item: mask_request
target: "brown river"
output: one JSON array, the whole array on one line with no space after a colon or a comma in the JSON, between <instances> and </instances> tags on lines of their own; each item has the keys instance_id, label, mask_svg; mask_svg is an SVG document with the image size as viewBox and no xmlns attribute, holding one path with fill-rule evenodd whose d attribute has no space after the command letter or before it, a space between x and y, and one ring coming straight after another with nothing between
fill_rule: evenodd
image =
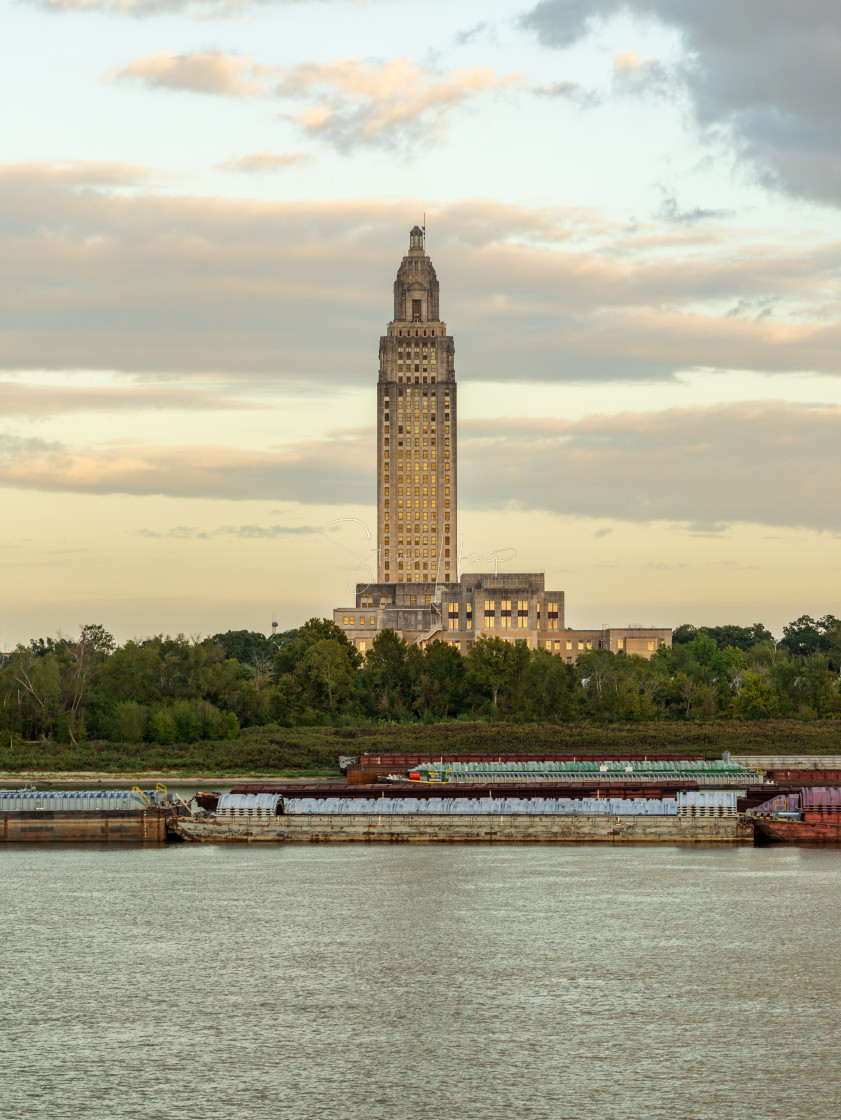
<instances>
[{"instance_id":1,"label":"brown river","mask_svg":"<svg viewBox=\"0 0 841 1120\"><path fill-rule=\"evenodd\" d=\"M839 1120L841 1102L841 851L789 849L409 846L255 847L173 844L162 848L11 846L0 850L0 1118L174 1120L615 1120Z\"/></svg>"}]
</instances>

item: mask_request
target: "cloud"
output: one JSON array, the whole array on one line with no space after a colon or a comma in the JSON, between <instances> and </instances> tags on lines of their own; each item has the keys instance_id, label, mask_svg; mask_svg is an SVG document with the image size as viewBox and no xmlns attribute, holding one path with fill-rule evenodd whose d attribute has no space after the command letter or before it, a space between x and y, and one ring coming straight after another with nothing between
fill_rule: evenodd
<instances>
[{"instance_id":1,"label":"cloud","mask_svg":"<svg viewBox=\"0 0 841 1120\"><path fill-rule=\"evenodd\" d=\"M111 71L109 77L116 81L135 81L151 87L230 97L250 97L263 93L265 80L271 72L271 68L259 66L249 58L229 55L219 49L177 54L170 51L161 51L137 58L125 66Z\"/></svg>"},{"instance_id":2,"label":"cloud","mask_svg":"<svg viewBox=\"0 0 841 1120\"><path fill-rule=\"evenodd\" d=\"M476 66L439 74L409 58L396 58L380 64L349 57L326 63L314 62L288 67L259 65L251 59L214 50L182 54L166 51L144 56L111 73L112 80L141 82L147 86L230 97L272 96L284 101L308 101L303 109L285 114L310 136L322 139L345 152L361 145L394 146L420 136L436 136L453 109L476 97L522 84L522 75L497 76L490 67Z\"/></svg>"},{"instance_id":3,"label":"cloud","mask_svg":"<svg viewBox=\"0 0 841 1120\"><path fill-rule=\"evenodd\" d=\"M374 472L374 447L367 442L334 440L294 446L277 453L221 446L164 446L124 440L79 447L40 439L0 435L0 486L63 493L154 495L194 498L261 499L324 503L355 502L365 496L366 482ZM225 529L242 536L266 536L257 526ZM178 527L174 535L193 535L191 527Z\"/></svg>"},{"instance_id":4,"label":"cloud","mask_svg":"<svg viewBox=\"0 0 841 1120\"><path fill-rule=\"evenodd\" d=\"M533 87L531 92L540 97L545 97L568 102L582 108L592 108L602 103L602 96L595 90L588 89L573 81L568 80L552 81L542 86Z\"/></svg>"},{"instance_id":5,"label":"cloud","mask_svg":"<svg viewBox=\"0 0 841 1120\"><path fill-rule=\"evenodd\" d=\"M290 536L300 536L320 534L322 530L317 526L291 526L281 525L261 526L251 524L239 526L225 526L212 530L205 530L189 526L177 526L163 531L144 528L138 529L138 535L151 539L210 539L216 537L236 537L246 539L274 539Z\"/></svg>"},{"instance_id":6,"label":"cloud","mask_svg":"<svg viewBox=\"0 0 841 1120\"><path fill-rule=\"evenodd\" d=\"M496 42L496 34L495 25L486 21L481 21L470 28L458 32L455 37L455 42L457 46L463 46L478 42Z\"/></svg>"},{"instance_id":7,"label":"cloud","mask_svg":"<svg viewBox=\"0 0 841 1120\"><path fill-rule=\"evenodd\" d=\"M678 31L683 38L684 60L678 76L691 96L699 126L725 131L741 156L755 163L769 185L836 205L841 201L841 123L836 110L841 98L841 27L836 0L808 0L796 5L784 0L589 0L543 0L524 14L520 22L547 46L567 49L597 27L597 21L627 10L643 18L653 17ZM633 74L633 52L621 56Z\"/></svg>"},{"instance_id":8,"label":"cloud","mask_svg":"<svg viewBox=\"0 0 841 1120\"><path fill-rule=\"evenodd\" d=\"M303 0L38 0L38 6L52 12L106 12L113 15L125 15L138 17L184 13L200 18L236 18L249 8L275 5L293 7ZM326 3L331 0L321 0Z\"/></svg>"},{"instance_id":9,"label":"cloud","mask_svg":"<svg viewBox=\"0 0 841 1120\"><path fill-rule=\"evenodd\" d=\"M841 489L827 484L827 468L841 439L841 408L804 406L773 402L742 402L708 407L590 417L569 423L552 420L473 422L460 425L460 498L464 504L498 509L504 506L637 522L670 521L693 535L721 535L735 521L833 532L841 521Z\"/></svg>"},{"instance_id":10,"label":"cloud","mask_svg":"<svg viewBox=\"0 0 841 1120\"><path fill-rule=\"evenodd\" d=\"M525 418L462 422L460 426L460 503L464 509L494 510L519 509L638 523L663 522L693 536L721 536L736 522L836 532L841 520L841 489L828 484L828 465L834 462L841 437L841 409L770 402L743 402L715 406L587 417L576 421ZM53 441L0 438L0 486L60 492L108 493L236 500L284 500L339 508L370 503L375 467L375 443L370 437L330 438L267 452L231 447L162 446L127 442L71 447ZM204 530L182 525L162 532L166 536L231 535L259 539L313 531L309 527L247 525Z\"/></svg>"},{"instance_id":11,"label":"cloud","mask_svg":"<svg viewBox=\"0 0 841 1120\"><path fill-rule=\"evenodd\" d=\"M681 209L675 196L661 187L664 196L662 202L655 215L657 220L684 225L693 225L699 222L708 221L720 221L734 216L735 211L726 209L713 209L698 207L694 207L690 209Z\"/></svg>"},{"instance_id":12,"label":"cloud","mask_svg":"<svg viewBox=\"0 0 841 1120\"><path fill-rule=\"evenodd\" d=\"M218 169L248 173L260 173L274 171L300 165L309 161L310 157L306 153L298 152L276 153L269 149L264 149L260 151L233 157L216 165Z\"/></svg>"},{"instance_id":13,"label":"cloud","mask_svg":"<svg viewBox=\"0 0 841 1120\"><path fill-rule=\"evenodd\" d=\"M258 408L255 404L222 397L212 392L188 389L174 389L158 386L153 388L137 387L79 387L32 385L9 381L0 381L0 414L6 417L21 416L38 419L71 413L94 412L115 412L151 410L185 410L191 412L213 410L241 410Z\"/></svg>"},{"instance_id":14,"label":"cloud","mask_svg":"<svg viewBox=\"0 0 841 1120\"><path fill-rule=\"evenodd\" d=\"M635 50L619 53L614 60L614 83L619 91L638 95L649 94L668 94L674 86L674 76L656 59L642 60Z\"/></svg>"},{"instance_id":15,"label":"cloud","mask_svg":"<svg viewBox=\"0 0 841 1120\"><path fill-rule=\"evenodd\" d=\"M370 199L278 201L155 193L150 172L116 165L48 164L0 165L0 370L105 370L165 377L194 375L293 383L303 386L370 384L370 359L391 309L390 289L411 228L427 207L430 250L441 281L441 308L457 337L457 375L497 380L567 381L658 380L695 368L839 374L841 245L813 235L789 237L774 229L741 235L704 222L639 223L630 229L584 208L514 206L488 199L464 199L433 208L422 201ZM323 331L325 309L329 309L332 330Z\"/></svg>"}]
</instances>

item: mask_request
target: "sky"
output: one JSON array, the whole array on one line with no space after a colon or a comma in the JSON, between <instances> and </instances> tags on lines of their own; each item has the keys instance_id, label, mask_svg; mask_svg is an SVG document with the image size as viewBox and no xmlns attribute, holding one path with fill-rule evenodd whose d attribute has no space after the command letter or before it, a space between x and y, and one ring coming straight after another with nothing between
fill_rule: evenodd
<instances>
[{"instance_id":1,"label":"sky","mask_svg":"<svg viewBox=\"0 0 841 1120\"><path fill-rule=\"evenodd\" d=\"M392 284L414 224L423 222L441 286L441 313L455 339L459 405L459 524L463 570L544 571L548 588L565 590L567 626L763 623L777 633L799 614L839 614L841 387L841 15L836 0L459 0L0 0L0 498L2 502L0 647L101 622L121 641L152 634L284 629L353 602L357 557L369 553L375 533L375 413L378 341L392 312Z\"/></svg>"}]
</instances>

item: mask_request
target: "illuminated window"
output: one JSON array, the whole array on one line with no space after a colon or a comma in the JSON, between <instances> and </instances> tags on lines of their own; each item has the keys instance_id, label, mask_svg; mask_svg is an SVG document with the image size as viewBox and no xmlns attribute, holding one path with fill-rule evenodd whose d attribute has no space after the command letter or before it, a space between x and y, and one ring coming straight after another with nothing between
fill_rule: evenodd
<instances>
[{"instance_id":1,"label":"illuminated window","mask_svg":"<svg viewBox=\"0 0 841 1120\"><path fill-rule=\"evenodd\" d=\"M547 602L547 615L548 619L546 628L556 630L559 628L559 619L558 602Z\"/></svg>"},{"instance_id":2,"label":"illuminated window","mask_svg":"<svg viewBox=\"0 0 841 1120\"><path fill-rule=\"evenodd\" d=\"M511 627L511 601L503 600L501 603L501 609L500 613L501 617L501 628L507 629Z\"/></svg>"},{"instance_id":3,"label":"illuminated window","mask_svg":"<svg viewBox=\"0 0 841 1120\"><path fill-rule=\"evenodd\" d=\"M647 642L647 647L649 651L653 651L655 648L655 641L651 640Z\"/></svg>"},{"instance_id":4,"label":"illuminated window","mask_svg":"<svg viewBox=\"0 0 841 1120\"><path fill-rule=\"evenodd\" d=\"M365 652L367 648L367 642L364 640L359 640L357 643L357 647L360 652Z\"/></svg>"},{"instance_id":5,"label":"illuminated window","mask_svg":"<svg viewBox=\"0 0 841 1120\"><path fill-rule=\"evenodd\" d=\"M579 640L577 643L577 647L579 651L583 650L584 649L584 645L583 641Z\"/></svg>"},{"instance_id":6,"label":"illuminated window","mask_svg":"<svg viewBox=\"0 0 841 1120\"><path fill-rule=\"evenodd\" d=\"M624 638L618 638L617 641L617 649L620 650L624 650Z\"/></svg>"},{"instance_id":7,"label":"illuminated window","mask_svg":"<svg viewBox=\"0 0 841 1120\"><path fill-rule=\"evenodd\" d=\"M518 628L526 628L528 625L528 601L518 601L517 608Z\"/></svg>"},{"instance_id":8,"label":"illuminated window","mask_svg":"<svg viewBox=\"0 0 841 1120\"><path fill-rule=\"evenodd\" d=\"M573 644L571 640L566 640L566 649L568 650L572 650L573 648Z\"/></svg>"}]
</instances>

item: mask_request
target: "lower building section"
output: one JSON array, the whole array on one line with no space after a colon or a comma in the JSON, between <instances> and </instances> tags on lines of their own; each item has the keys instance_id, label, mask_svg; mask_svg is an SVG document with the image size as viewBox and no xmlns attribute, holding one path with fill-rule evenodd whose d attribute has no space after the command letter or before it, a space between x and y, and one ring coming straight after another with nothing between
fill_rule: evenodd
<instances>
[{"instance_id":1,"label":"lower building section","mask_svg":"<svg viewBox=\"0 0 841 1120\"><path fill-rule=\"evenodd\" d=\"M377 635L388 628L410 642L422 645L435 640L444 641L466 654L478 637L497 637L510 641L524 640L530 648L546 649L572 663L583 653L597 648L649 658L661 646L671 646L672 634L669 628L615 627L592 630L566 630L564 591L546 591L543 573L466 573L453 583L385 583L357 585L355 606L334 609L333 619L363 655L368 651Z\"/></svg>"}]
</instances>

